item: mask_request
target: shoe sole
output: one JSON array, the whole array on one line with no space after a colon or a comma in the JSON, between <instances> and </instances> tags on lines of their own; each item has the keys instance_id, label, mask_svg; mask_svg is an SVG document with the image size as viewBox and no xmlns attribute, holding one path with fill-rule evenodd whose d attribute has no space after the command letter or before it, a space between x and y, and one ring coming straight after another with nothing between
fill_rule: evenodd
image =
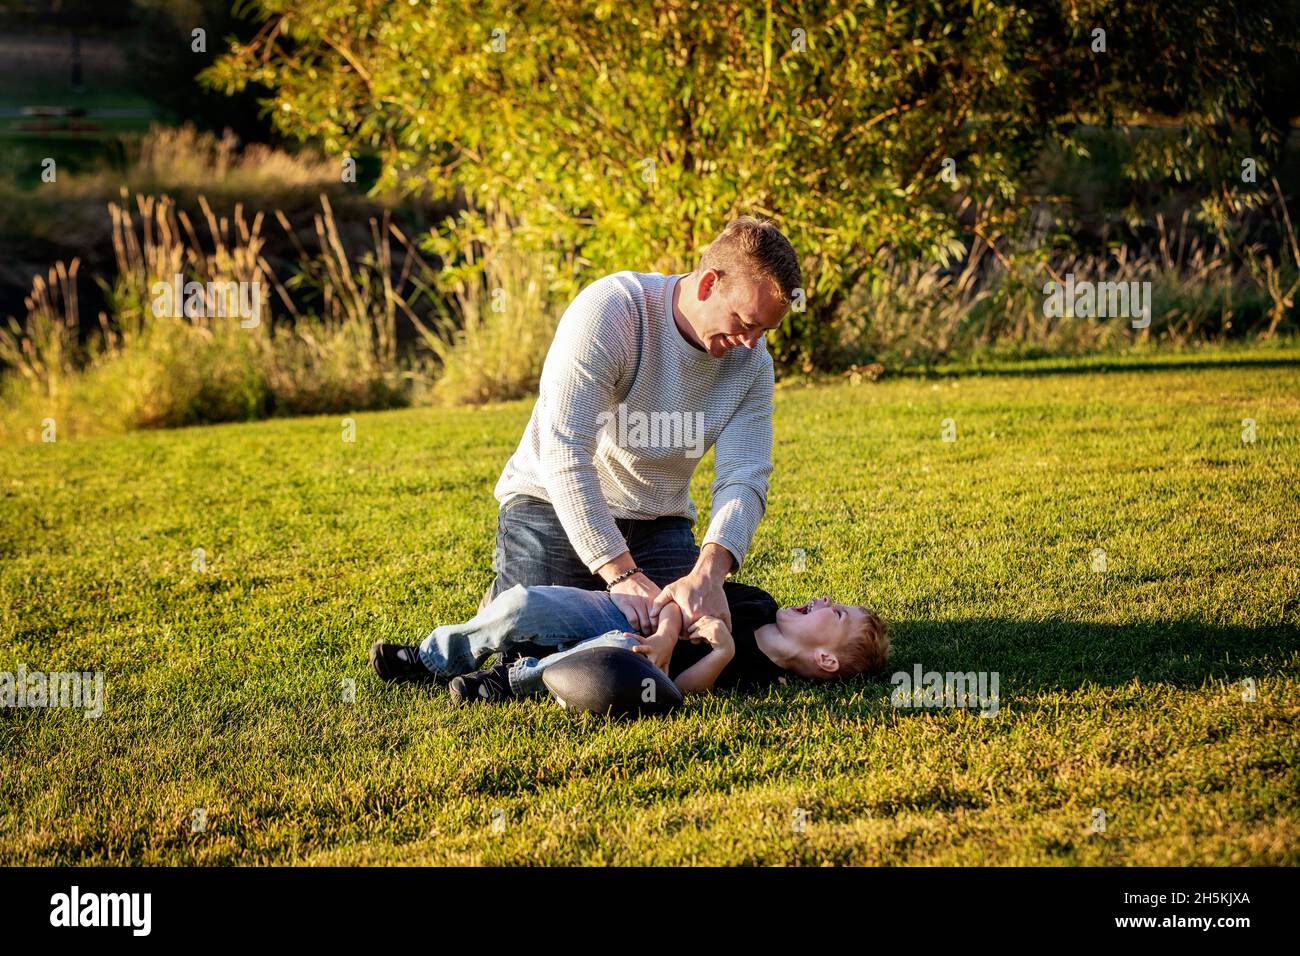
<instances>
[{"instance_id":1,"label":"shoe sole","mask_svg":"<svg viewBox=\"0 0 1300 956\"><path fill-rule=\"evenodd\" d=\"M379 665L378 660L378 652L384 642L380 641L376 641L372 645L368 653L368 659L373 671L379 676L381 680L389 681L389 678L384 674Z\"/></svg>"},{"instance_id":2,"label":"shoe sole","mask_svg":"<svg viewBox=\"0 0 1300 956\"><path fill-rule=\"evenodd\" d=\"M386 643L382 641L376 641L371 647L368 653L368 658L372 669L381 680L391 684L414 684L418 685L427 683L436 685L445 683L445 679L440 678L437 674L430 672L425 675L414 676L406 674L390 676L383 671L379 663L379 650Z\"/></svg>"},{"instance_id":3,"label":"shoe sole","mask_svg":"<svg viewBox=\"0 0 1300 956\"><path fill-rule=\"evenodd\" d=\"M466 696L463 692L463 684L462 679L458 677L452 680L448 685L448 694L450 703L452 707L458 707L463 706L466 702Z\"/></svg>"}]
</instances>

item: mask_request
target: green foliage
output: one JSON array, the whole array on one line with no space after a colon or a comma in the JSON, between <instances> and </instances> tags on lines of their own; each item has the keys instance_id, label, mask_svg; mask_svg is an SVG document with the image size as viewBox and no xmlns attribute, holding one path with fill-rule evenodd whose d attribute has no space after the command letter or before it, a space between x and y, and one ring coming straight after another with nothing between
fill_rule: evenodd
<instances>
[{"instance_id":1,"label":"green foliage","mask_svg":"<svg viewBox=\"0 0 1300 956\"><path fill-rule=\"evenodd\" d=\"M281 132L322 142L329 152L379 152L385 165L381 182L468 197L474 208L505 209L515 218L515 242L577 251L575 282L621 268L683 268L736 213L774 217L803 255L809 307L769 339L780 360L821 361L845 296L887 256L945 264L961 257L978 223L960 215L962 197L974 198L992 232L1012 228L1025 201L1023 182L1046 141L1070 142L1074 124L1086 116L1110 123L1153 108L1188 114L1189 131L1172 159L1210 176L1209 149L1226 119L1245 119L1262 143L1278 137L1263 103L1264 69L1295 62L1300 28L1292 6L1279 0L1253 5L1247 17L1228 0L1196 0L1173 7L1094 0L1024 4L986 0L963 2L632 3L584 0L524 5L495 0L427 5L348 0L255 0L253 8L264 23L252 43L238 44L206 74L212 86L234 92L256 82L273 91L265 103ZM481 230L484 220L472 214L451 228ZM1108 30L1106 52L1094 51L1096 28ZM955 184L940 177L945 159L954 160Z\"/></svg>"}]
</instances>

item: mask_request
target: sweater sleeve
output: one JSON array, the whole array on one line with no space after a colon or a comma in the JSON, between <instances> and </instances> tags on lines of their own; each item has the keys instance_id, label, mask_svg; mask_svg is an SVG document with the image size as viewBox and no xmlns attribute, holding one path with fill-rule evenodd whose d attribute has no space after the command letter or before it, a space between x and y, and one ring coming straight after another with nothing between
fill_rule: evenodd
<instances>
[{"instance_id":1,"label":"sweater sleeve","mask_svg":"<svg viewBox=\"0 0 1300 956\"><path fill-rule=\"evenodd\" d=\"M739 571L766 508L769 480L772 469L774 372L769 358L762 365L744 400L720 433L715 448L715 477L712 487L712 517L703 543L719 543L731 553Z\"/></svg>"},{"instance_id":2,"label":"sweater sleeve","mask_svg":"<svg viewBox=\"0 0 1300 956\"><path fill-rule=\"evenodd\" d=\"M636 320L632 302L616 281L608 277L591 284L577 296L563 315L545 361L539 387L540 417L539 450L541 480L558 517L578 557L593 572L628 549L603 494L594 461L599 438L632 357Z\"/></svg>"}]
</instances>

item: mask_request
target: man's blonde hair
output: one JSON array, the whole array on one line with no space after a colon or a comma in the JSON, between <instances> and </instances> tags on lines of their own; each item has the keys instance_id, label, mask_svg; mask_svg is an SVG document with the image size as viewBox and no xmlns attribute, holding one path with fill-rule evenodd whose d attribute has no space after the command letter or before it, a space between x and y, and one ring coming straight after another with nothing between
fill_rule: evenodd
<instances>
[{"instance_id":1,"label":"man's blonde hair","mask_svg":"<svg viewBox=\"0 0 1300 956\"><path fill-rule=\"evenodd\" d=\"M856 633L852 633L838 652L839 667L831 680L846 680L862 674L871 675L882 670L888 658L890 649L889 626L874 610L866 607L858 607L863 614L863 623Z\"/></svg>"},{"instance_id":2,"label":"man's blonde hair","mask_svg":"<svg viewBox=\"0 0 1300 956\"><path fill-rule=\"evenodd\" d=\"M772 222L748 216L742 216L729 222L722 233L704 251L699 264L700 272L711 269L719 273L724 283L729 276L766 280L782 302L789 307L802 283L801 271L797 254L791 244Z\"/></svg>"}]
</instances>

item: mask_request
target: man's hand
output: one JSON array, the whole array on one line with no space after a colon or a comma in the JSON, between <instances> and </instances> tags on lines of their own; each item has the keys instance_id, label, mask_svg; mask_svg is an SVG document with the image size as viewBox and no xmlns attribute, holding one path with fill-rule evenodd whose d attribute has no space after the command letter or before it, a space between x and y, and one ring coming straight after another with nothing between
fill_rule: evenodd
<instances>
[{"instance_id":1,"label":"man's hand","mask_svg":"<svg viewBox=\"0 0 1300 956\"><path fill-rule=\"evenodd\" d=\"M681 634L681 615L675 604L670 602L665 607L659 618L658 625L653 634L647 638L638 637L639 643L637 647L633 648L634 652L644 654L662 671L667 675L675 645Z\"/></svg>"},{"instance_id":2,"label":"man's hand","mask_svg":"<svg viewBox=\"0 0 1300 956\"><path fill-rule=\"evenodd\" d=\"M638 573L609 587L609 593L615 604L631 625L642 634L649 635L655 627L657 612L653 610L653 601L660 592L660 588L642 573ZM608 583L636 567L630 552L625 552L598 568L597 574Z\"/></svg>"},{"instance_id":3,"label":"man's hand","mask_svg":"<svg viewBox=\"0 0 1300 956\"><path fill-rule=\"evenodd\" d=\"M671 583L658 594L653 603L654 613L661 613L669 604L674 605L680 610L684 626L689 627L705 615L721 619L730 629L731 619L730 610L723 591L721 581L713 582L696 578L693 573Z\"/></svg>"},{"instance_id":4,"label":"man's hand","mask_svg":"<svg viewBox=\"0 0 1300 956\"><path fill-rule=\"evenodd\" d=\"M719 619L730 629L732 621L730 610L723 589L723 583L734 562L729 551L711 542L706 545L696 566L688 575L671 583L658 594L653 603L652 613L656 615L670 602L676 604L682 615L683 627L688 628L706 614Z\"/></svg>"},{"instance_id":5,"label":"man's hand","mask_svg":"<svg viewBox=\"0 0 1300 956\"><path fill-rule=\"evenodd\" d=\"M653 603L660 593L660 589L643 574L639 573L614 585L610 590L610 596L631 625L642 634L649 635L654 629L654 620L659 614L653 608Z\"/></svg>"}]
</instances>

